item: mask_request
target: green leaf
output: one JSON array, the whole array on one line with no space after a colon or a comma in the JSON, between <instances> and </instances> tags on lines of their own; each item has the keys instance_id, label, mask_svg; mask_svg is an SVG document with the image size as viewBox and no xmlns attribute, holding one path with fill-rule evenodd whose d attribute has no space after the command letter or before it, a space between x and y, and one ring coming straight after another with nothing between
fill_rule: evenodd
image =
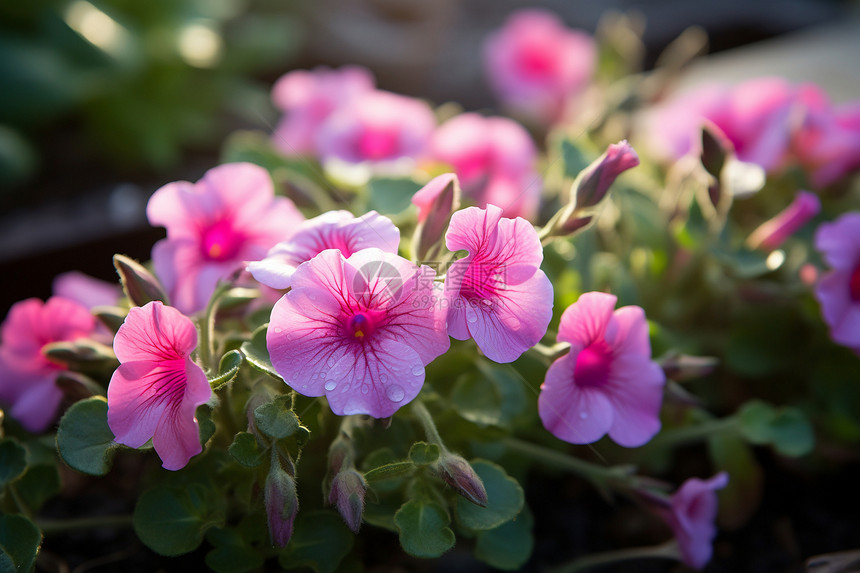
<instances>
[{"instance_id":1,"label":"green leaf","mask_svg":"<svg viewBox=\"0 0 860 573\"><path fill-rule=\"evenodd\" d=\"M211 528L206 535L206 539L214 548L205 555L205 562L208 567L217 573L244 573L262 567L264 560L260 552L249 545L236 530L225 528Z\"/></svg>"},{"instance_id":2,"label":"green leaf","mask_svg":"<svg viewBox=\"0 0 860 573\"><path fill-rule=\"evenodd\" d=\"M22 477L15 484L16 490L28 508L35 511L39 508L50 498L59 492L61 488L60 478L56 465L39 464L30 466ZM3 467L1 461L0 467Z\"/></svg>"},{"instance_id":3,"label":"green leaf","mask_svg":"<svg viewBox=\"0 0 860 573\"><path fill-rule=\"evenodd\" d=\"M273 400L257 407L254 411L254 419L257 426L262 432L271 437L277 439L289 437L298 431L300 426L300 422L296 414L290 409L290 396L282 395L277 397Z\"/></svg>"},{"instance_id":4,"label":"green leaf","mask_svg":"<svg viewBox=\"0 0 860 573\"><path fill-rule=\"evenodd\" d=\"M453 407L463 418L480 426L499 425L501 421L501 399L494 383L485 376L478 374L472 374L460 378L454 387L451 398Z\"/></svg>"},{"instance_id":5,"label":"green leaf","mask_svg":"<svg viewBox=\"0 0 860 573\"><path fill-rule=\"evenodd\" d=\"M199 546L207 529L224 521L218 503L206 488L198 484L194 484L189 487L183 488L159 486L144 493L139 499L133 514L133 523L136 534L146 545L159 554L173 556L190 552Z\"/></svg>"},{"instance_id":6,"label":"green leaf","mask_svg":"<svg viewBox=\"0 0 860 573\"><path fill-rule=\"evenodd\" d=\"M93 475L104 475L109 471L113 455L117 447L114 436L107 423L107 403L105 397L97 396L73 404L60 421L57 433L57 447L62 458L69 466L81 472Z\"/></svg>"},{"instance_id":7,"label":"green leaf","mask_svg":"<svg viewBox=\"0 0 860 573\"><path fill-rule=\"evenodd\" d=\"M244 356L240 350L231 350L221 358L219 366L219 376L209 380L210 386L215 390L233 381L237 376L244 361Z\"/></svg>"},{"instance_id":8,"label":"green leaf","mask_svg":"<svg viewBox=\"0 0 860 573\"><path fill-rule=\"evenodd\" d=\"M564 165L564 172L566 177L574 178L591 163L586 154L570 140L564 139L561 144L561 152Z\"/></svg>"},{"instance_id":9,"label":"green leaf","mask_svg":"<svg viewBox=\"0 0 860 573\"><path fill-rule=\"evenodd\" d=\"M420 499L413 499L404 504L397 512L394 517L394 522L398 529L400 542L404 550L413 556L425 558L433 558L438 557L453 547L455 540L455 535L449 527L450 518L444 508L437 503Z\"/></svg>"},{"instance_id":10,"label":"green leaf","mask_svg":"<svg viewBox=\"0 0 860 573\"><path fill-rule=\"evenodd\" d=\"M13 438L5 438L0 443L0 488L20 477L25 472L27 463L27 452L26 448Z\"/></svg>"},{"instance_id":11,"label":"green leaf","mask_svg":"<svg viewBox=\"0 0 860 573\"><path fill-rule=\"evenodd\" d=\"M371 180L368 185L369 196L369 210L375 210L382 214L394 214L399 213L406 209L411 203L412 196L422 187L413 180L408 178L377 178Z\"/></svg>"},{"instance_id":12,"label":"green leaf","mask_svg":"<svg viewBox=\"0 0 860 573\"><path fill-rule=\"evenodd\" d=\"M523 511L514 519L503 524L493 529L478 532L475 550L475 556L482 561L498 569L513 571L523 566L530 556L534 545L534 539L532 531L534 521L531 513L526 506Z\"/></svg>"},{"instance_id":13,"label":"green leaf","mask_svg":"<svg viewBox=\"0 0 860 573\"><path fill-rule=\"evenodd\" d=\"M783 455L793 457L804 456L813 450L815 441L813 428L804 414L798 408L788 407L779 411L771 424L771 430L773 434L773 444L775 449Z\"/></svg>"},{"instance_id":14,"label":"green leaf","mask_svg":"<svg viewBox=\"0 0 860 573\"><path fill-rule=\"evenodd\" d=\"M275 370L271 362L268 351L266 339L268 324L265 324L257 329L252 335L251 340L242 343L241 350L249 364L258 370L267 374L279 380L283 380Z\"/></svg>"},{"instance_id":15,"label":"green leaf","mask_svg":"<svg viewBox=\"0 0 860 573\"><path fill-rule=\"evenodd\" d=\"M726 471L731 476L727 487L719 492L719 521L725 528L737 528L744 524L755 512L761 499L763 488L763 472L753 455L751 448L740 436L723 433L711 435L708 442L711 458L716 469Z\"/></svg>"},{"instance_id":16,"label":"green leaf","mask_svg":"<svg viewBox=\"0 0 860 573\"><path fill-rule=\"evenodd\" d=\"M473 530L487 530L492 529L516 517L522 509L524 504L524 492L516 480L507 475L503 468L491 462L484 460L477 460L470 463L481 479L486 490L488 502L486 507L481 507L470 502L464 498L458 497L456 501L456 513L458 521L464 526Z\"/></svg>"},{"instance_id":17,"label":"green leaf","mask_svg":"<svg viewBox=\"0 0 860 573\"><path fill-rule=\"evenodd\" d=\"M366 481L371 482L395 478L403 476L415 469L415 464L411 461L403 461L401 462L396 462L375 468L364 473L364 477Z\"/></svg>"},{"instance_id":18,"label":"green leaf","mask_svg":"<svg viewBox=\"0 0 860 573\"><path fill-rule=\"evenodd\" d=\"M289 569L307 567L318 573L335 573L342 559L352 550L353 536L339 516L329 511L313 511L306 513L302 512L297 519L293 535L284 551L280 555L278 560L281 567Z\"/></svg>"},{"instance_id":19,"label":"green leaf","mask_svg":"<svg viewBox=\"0 0 860 573\"><path fill-rule=\"evenodd\" d=\"M431 444L421 441L413 444L409 452L409 458L411 462L418 466L422 466L431 464L439 460L440 450L439 446L435 444Z\"/></svg>"},{"instance_id":20,"label":"green leaf","mask_svg":"<svg viewBox=\"0 0 860 573\"><path fill-rule=\"evenodd\" d=\"M773 439L773 434L771 425L776 416L776 412L774 407L760 400L751 400L743 405L738 412L737 416L740 423L741 432L748 441L754 444L769 444Z\"/></svg>"},{"instance_id":21,"label":"green leaf","mask_svg":"<svg viewBox=\"0 0 860 573\"><path fill-rule=\"evenodd\" d=\"M228 451L235 460L242 465L250 468L260 465L266 457L266 452L261 450L255 437L251 434L247 432L238 432L230 446L229 445Z\"/></svg>"},{"instance_id":22,"label":"green leaf","mask_svg":"<svg viewBox=\"0 0 860 573\"><path fill-rule=\"evenodd\" d=\"M33 570L35 566L35 562L42 540L41 532L30 520L20 515L0 515L0 572L5 573L9 572L26 573Z\"/></svg>"},{"instance_id":23,"label":"green leaf","mask_svg":"<svg viewBox=\"0 0 860 573\"><path fill-rule=\"evenodd\" d=\"M215 422L212 419L212 410L209 406L204 404L197 408L195 415L198 421L200 444L204 446L214 434L216 430Z\"/></svg>"}]
</instances>

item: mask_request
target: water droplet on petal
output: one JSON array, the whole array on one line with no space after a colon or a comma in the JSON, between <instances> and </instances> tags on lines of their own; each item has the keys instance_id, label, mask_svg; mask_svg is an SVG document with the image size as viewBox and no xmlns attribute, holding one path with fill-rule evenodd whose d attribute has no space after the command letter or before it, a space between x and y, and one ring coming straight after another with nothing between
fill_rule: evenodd
<instances>
[{"instance_id":1,"label":"water droplet on petal","mask_svg":"<svg viewBox=\"0 0 860 573\"><path fill-rule=\"evenodd\" d=\"M324 388L328 391L332 391L337 387L337 383L332 380L330 380L325 383Z\"/></svg>"},{"instance_id":2,"label":"water droplet on petal","mask_svg":"<svg viewBox=\"0 0 860 573\"><path fill-rule=\"evenodd\" d=\"M367 385L363 385L361 390L362 392L362 394L366 394L369 392L369 388Z\"/></svg>"},{"instance_id":3,"label":"water droplet on petal","mask_svg":"<svg viewBox=\"0 0 860 573\"><path fill-rule=\"evenodd\" d=\"M393 402L399 402L403 400L405 396L405 391L401 386L397 385L391 385L386 390L386 397Z\"/></svg>"},{"instance_id":4,"label":"water droplet on petal","mask_svg":"<svg viewBox=\"0 0 860 573\"><path fill-rule=\"evenodd\" d=\"M467 320L469 323L473 323L477 322L477 315L473 312L467 312Z\"/></svg>"},{"instance_id":5,"label":"water droplet on petal","mask_svg":"<svg viewBox=\"0 0 860 573\"><path fill-rule=\"evenodd\" d=\"M275 333L280 333L284 330L282 328L278 327L277 326L274 330Z\"/></svg>"},{"instance_id":6,"label":"water droplet on petal","mask_svg":"<svg viewBox=\"0 0 860 573\"><path fill-rule=\"evenodd\" d=\"M380 382L384 383L385 382L389 379L388 378L387 374L384 373L380 375Z\"/></svg>"},{"instance_id":7,"label":"water droplet on petal","mask_svg":"<svg viewBox=\"0 0 860 573\"><path fill-rule=\"evenodd\" d=\"M419 365L413 366L412 373L412 374L417 377L423 376L424 374L424 367Z\"/></svg>"},{"instance_id":8,"label":"water droplet on petal","mask_svg":"<svg viewBox=\"0 0 860 573\"><path fill-rule=\"evenodd\" d=\"M588 413L583 411L579 413L580 418L584 420L588 418Z\"/></svg>"},{"instance_id":9,"label":"water droplet on petal","mask_svg":"<svg viewBox=\"0 0 860 573\"><path fill-rule=\"evenodd\" d=\"M335 363L335 359L333 357L329 357L327 361L328 368L329 367L333 367Z\"/></svg>"}]
</instances>

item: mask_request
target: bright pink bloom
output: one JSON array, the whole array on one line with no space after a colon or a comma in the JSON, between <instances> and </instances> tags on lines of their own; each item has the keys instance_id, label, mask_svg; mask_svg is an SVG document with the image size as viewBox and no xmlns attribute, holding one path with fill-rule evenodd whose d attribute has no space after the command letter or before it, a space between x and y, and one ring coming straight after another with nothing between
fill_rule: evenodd
<instances>
[{"instance_id":1,"label":"bright pink bloom","mask_svg":"<svg viewBox=\"0 0 860 573\"><path fill-rule=\"evenodd\" d=\"M292 289L274 305L267 335L267 345L274 368L295 391L308 396L326 396L333 412L338 415L366 414L379 418L388 417L417 396L425 379L424 367L449 348L450 342L445 331L445 311L434 285L435 273L428 267L417 267L395 254L376 249L361 250L346 259L337 249L325 251L298 267L292 276Z\"/></svg>"},{"instance_id":2,"label":"bright pink bloom","mask_svg":"<svg viewBox=\"0 0 860 573\"><path fill-rule=\"evenodd\" d=\"M817 187L823 187L836 182L844 176L860 168L860 102L856 101L839 106L832 106L826 94L819 87L812 85L800 86L799 97L804 106L805 115L803 123L794 136L794 149L800 163L811 172L812 183Z\"/></svg>"},{"instance_id":3,"label":"bright pink bloom","mask_svg":"<svg viewBox=\"0 0 860 573\"><path fill-rule=\"evenodd\" d=\"M483 353L493 361L504 363L516 360L523 352L537 343L544 335L552 315L553 291L550 281L539 267L543 257L542 247L534 227L522 218L511 219L502 217L502 209L489 204L486 209L472 207L453 213L446 237L446 245L450 251L467 250L468 255L452 264L447 273L445 284L445 299L450 307L448 317L448 333L458 341L473 338Z\"/></svg>"},{"instance_id":4,"label":"bright pink bloom","mask_svg":"<svg viewBox=\"0 0 860 573\"><path fill-rule=\"evenodd\" d=\"M168 293L171 303L183 313L190 314L205 307L219 280L242 268L245 261L261 260L273 245L289 238L304 219L289 198L275 197L272 180L264 168L248 163L233 163L211 168L197 184L181 181L168 184L157 190L148 203L147 212L150 224L167 227L167 238L155 244L152 255L155 271Z\"/></svg>"},{"instance_id":5,"label":"bright pink bloom","mask_svg":"<svg viewBox=\"0 0 860 573\"><path fill-rule=\"evenodd\" d=\"M385 91L375 90L361 94L335 111L322 125L317 135L317 149L322 160L338 159L347 163L357 163L368 162L375 163L395 161L404 158L416 158L424 152L435 127L435 118L429 105L420 100Z\"/></svg>"},{"instance_id":6,"label":"bright pink bloom","mask_svg":"<svg viewBox=\"0 0 860 573\"><path fill-rule=\"evenodd\" d=\"M716 534L714 522L717 514L718 504L716 490L724 488L728 482L728 474L722 472L705 481L695 478L687 479L671 497L670 506L660 511L673 531L679 546L683 562L694 569L701 569L710 561L712 554L712 541Z\"/></svg>"},{"instance_id":7,"label":"bright pink bloom","mask_svg":"<svg viewBox=\"0 0 860 573\"><path fill-rule=\"evenodd\" d=\"M638 447L649 441L660 429L659 411L661 407L665 376L659 365L652 361L647 322L642 307L628 306L614 310L618 297L602 292L590 292L584 294L562 314L558 337L558 341L571 343L571 352L556 360L548 369L538 403L539 413L545 427L560 439L577 444L593 443L607 433L617 443L626 447Z\"/></svg>"},{"instance_id":8,"label":"bright pink bloom","mask_svg":"<svg viewBox=\"0 0 860 573\"><path fill-rule=\"evenodd\" d=\"M586 33L567 28L554 13L538 9L524 9L512 14L501 29L487 39L484 48L485 67L491 87L503 104L547 124L562 119L569 100L583 91L591 79L596 61L597 50L593 38Z\"/></svg>"},{"instance_id":9,"label":"bright pink bloom","mask_svg":"<svg viewBox=\"0 0 860 573\"><path fill-rule=\"evenodd\" d=\"M113 306L117 304L122 295L122 291L119 285L98 279L77 271L70 271L59 275L53 280L53 291L54 295L78 302L85 307L90 309L97 306Z\"/></svg>"},{"instance_id":10,"label":"bright pink bloom","mask_svg":"<svg viewBox=\"0 0 860 573\"><path fill-rule=\"evenodd\" d=\"M317 131L334 110L352 100L360 94L374 90L374 78L369 70L355 66L345 66L336 70L323 67L318 67L311 71L303 70L291 71L280 78L274 85L272 96L275 105L287 114L278 125L273 136L273 143L286 155L314 155L316 151L315 143Z\"/></svg>"},{"instance_id":11,"label":"bright pink bloom","mask_svg":"<svg viewBox=\"0 0 860 573\"><path fill-rule=\"evenodd\" d=\"M747 244L752 248L761 248L769 251L777 248L787 239L803 226L820 211L821 206L818 196L808 191L799 191L790 205L774 217L761 225L748 237Z\"/></svg>"},{"instance_id":12,"label":"bright pink bloom","mask_svg":"<svg viewBox=\"0 0 860 573\"><path fill-rule=\"evenodd\" d=\"M55 382L64 367L48 360L42 353L43 347L49 343L71 341L92 336L96 327L96 321L87 308L71 300L54 295L46 303L34 298L14 303L2 325L2 345L0 349L0 401L10 407L9 413L29 432L42 432L55 420L62 398L62 392Z\"/></svg>"},{"instance_id":13,"label":"bright pink bloom","mask_svg":"<svg viewBox=\"0 0 860 573\"><path fill-rule=\"evenodd\" d=\"M448 120L434 133L431 151L434 158L451 165L459 178L465 197L472 199L481 209L491 204L501 207L506 217L533 218L537 211L542 183L541 177L536 172L537 149L528 132L519 124L507 118L501 117L487 118L475 113L465 113Z\"/></svg>"},{"instance_id":14,"label":"bright pink bloom","mask_svg":"<svg viewBox=\"0 0 860 573\"><path fill-rule=\"evenodd\" d=\"M195 412L197 407L207 402L213 394L204 371L189 357L197 345L197 333L193 323L176 309L155 301L131 309L125 321L118 331L114 341L114 351L121 364L113 374L107 391L108 409L108 423L118 442L134 449L142 446L151 438L155 450L168 470L178 470L185 466L191 457L202 451Z\"/></svg>"},{"instance_id":15,"label":"bright pink bloom","mask_svg":"<svg viewBox=\"0 0 860 573\"><path fill-rule=\"evenodd\" d=\"M625 171L639 165L639 158L635 151L625 139L616 144L610 144L604 154L586 168L578 178L575 186L576 198L576 208L588 208L596 205L602 200L617 177Z\"/></svg>"},{"instance_id":16,"label":"bright pink bloom","mask_svg":"<svg viewBox=\"0 0 860 573\"><path fill-rule=\"evenodd\" d=\"M378 248L384 251L396 254L399 246L399 230L390 219L371 211L357 218L347 211L328 211L303 223L293 237L287 241L279 243L268 252L265 259L249 263L246 268L260 283L275 289L289 289L292 275L300 264L309 260L326 249L338 249L344 257L349 257L359 250L367 248Z\"/></svg>"},{"instance_id":17,"label":"bright pink bloom","mask_svg":"<svg viewBox=\"0 0 860 573\"><path fill-rule=\"evenodd\" d=\"M815 244L832 270L822 275L815 290L824 320L829 326L832 339L839 344L860 351L860 212L845 213L834 222L821 224L815 233Z\"/></svg>"},{"instance_id":18,"label":"bright pink bloom","mask_svg":"<svg viewBox=\"0 0 860 573\"><path fill-rule=\"evenodd\" d=\"M791 116L797 104L796 90L781 78L760 78L744 82L732 88L708 85L679 96L662 106L654 115L649 129L654 143L658 150L677 158L700 149L701 128L706 119L719 129L734 146L737 157L741 161L754 163L771 172L781 168L788 158L791 136Z\"/></svg>"}]
</instances>

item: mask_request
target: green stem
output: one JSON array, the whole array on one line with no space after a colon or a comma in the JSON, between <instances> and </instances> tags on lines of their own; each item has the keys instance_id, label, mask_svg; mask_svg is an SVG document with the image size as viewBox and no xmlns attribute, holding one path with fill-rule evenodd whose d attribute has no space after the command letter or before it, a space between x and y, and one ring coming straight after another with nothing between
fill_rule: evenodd
<instances>
[{"instance_id":1,"label":"green stem","mask_svg":"<svg viewBox=\"0 0 860 573\"><path fill-rule=\"evenodd\" d=\"M111 515L109 516L99 516L68 519L42 519L36 520L36 524L45 536L58 534L76 530L86 529L128 527L132 526L132 515Z\"/></svg>"},{"instance_id":2,"label":"green stem","mask_svg":"<svg viewBox=\"0 0 860 573\"><path fill-rule=\"evenodd\" d=\"M621 466L603 466L573 457L549 448L514 438L505 438L502 443L509 449L515 451L546 465L579 475L599 485L607 485L611 484L617 487L628 488L633 488L638 481L636 476L631 474L629 467Z\"/></svg>"},{"instance_id":3,"label":"green stem","mask_svg":"<svg viewBox=\"0 0 860 573\"><path fill-rule=\"evenodd\" d=\"M200 342L198 346L200 361L205 371L208 373L217 371L217 365L212 364L213 357L215 353L214 343L215 323L215 318L220 301L223 296L232 286L232 281L219 282L214 293L210 298L200 322Z\"/></svg>"},{"instance_id":4,"label":"green stem","mask_svg":"<svg viewBox=\"0 0 860 573\"><path fill-rule=\"evenodd\" d=\"M739 420L733 416L724 418L708 420L704 422L684 427L666 430L660 433L648 444L649 448L660 448L675 447L704 440L714 435L739 431Z\"/></svg>"},{"instance_id":5,"label":"green stem","mask_svg":"<svg viewBox=\"0 0 860 573\"><path fill-rule=\"evenodd\" d=\"M593 568L625 561L640 559L663 559L680 560L679 553L676 541L674 539L669 542L653 546L637 547L598 553L580 558L566 565L553 569L553 573L575 573L588 570Z\"/></svg>"},{"instance_id":6,"label":"green stem","mask_svg":"<svg viewBox=\"0 0 860 573\"><path fill-rule=\"evenodd\" d=\"M445 446L437 429L432 417L424 404L419 400L412 401L412 410L421 423L424 428L426 436L429 442L437 445L442 452L449 452Z\"/></svg>"},{"instance_id":7,"label":"green stem","mask_svg":"<svg viewBox=\"0 0 860 573\"><path fill-rule=\"evenodd\" d=\"M551 362L567 353L570 349L570 344L562 342L549 346L539 343L536 344L530 349L542 357L546 358Z\"/></svg>"},{"instance_id":8,"label":"green stem","mask_svg":"<svg viewBox=\"0 0 860 573\"><path fill-rule=\"evenodd\" d=\"M7 489L17 509L17 511L29 518L32 518L32 513L27 505L20 496L13 482L7 485Z\"/></svg>"}]
</instances>

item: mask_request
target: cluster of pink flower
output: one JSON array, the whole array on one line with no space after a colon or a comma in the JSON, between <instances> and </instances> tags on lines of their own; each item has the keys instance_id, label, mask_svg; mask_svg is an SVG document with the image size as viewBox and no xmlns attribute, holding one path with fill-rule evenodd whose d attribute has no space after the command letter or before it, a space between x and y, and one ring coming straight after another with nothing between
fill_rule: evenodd
<instances>
[{"instance_id":1,"label":"cluster of pink flower","mask_svg":"<svg viewBox=\"0 0 860 573\"><path fill-rule=\"evenodd\" d=\"M769 173L776 173L788 166L798 164L809 173L812 186L819 188L832 184L860 167L860 101L834 106L820 87L811 84L793 85L781 78L760 78L744 82L731 88L711 85L703 86L668 101L650 116L648 131L655 150L669 157L678 158L697 148L699 131L705 121L720 131L733 146L738 158L742 161L758 164Z\"/></svg>"}]
</instances>

